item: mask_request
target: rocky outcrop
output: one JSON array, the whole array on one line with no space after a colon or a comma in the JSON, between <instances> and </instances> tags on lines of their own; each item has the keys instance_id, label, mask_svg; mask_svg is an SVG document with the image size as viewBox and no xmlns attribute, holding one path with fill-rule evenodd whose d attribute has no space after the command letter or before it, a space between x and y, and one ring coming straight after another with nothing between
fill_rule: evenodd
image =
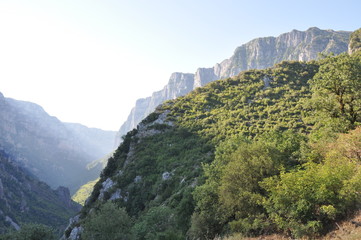
<instances>
[{"instance_id":1,"label":"rocky outcrop","mask_svg":"<svg viewBox=\"0 0 361 240\"><path fill-rule=\"evenodd\" d=\"M4 197L4 189L1 179L0 180L0 199L3 199Z\"/></svg>"},{"instance_id":2,"label":"rocky outcrop","mask_svg":"<svg viewBox=\"0 0 361 240\"><path fill-rule=\"evenodd\" d=\"M352 54L360 50L361 48L361 28L355 31L351 34L350 40L348 48L348 53L351 54Z\"/></svg>"},{"instance_id":3,"label":"rocky outcrop","mask_svg":"<svg viewBox=\"0 0 361 240\"><path fill-rule=\"evenodd\" d=\"M160 104L165 101L171 99L184 95L196 88L218 79L228 78L239 74L241 71L251 69L264 69L284 60L291 60L308 61L316 58L320 52L328 53L332 52L338 54L347 51L350 32L343 31L323 30L314 27L304 31L294 30L276 37L270 37L258 38L240 46L236 49L231 57L209 68L198 68L194 74L173 73L167 85L160 91L156 92L150 97L139 99L129 115L127 120L121 127L116 138L116 147L120 142L122 136L137 126L137 124L156 108Z\"/></svg>"},{"instance_id":4,"label":"rocky outcrop","mask_svg":"<svg viewBox=\"0 0 361 240\"><path fill-rule=\"evenodd\" d=\"M130 130L134 128L149 114L154 111L157 106L167 100L172 99L184 95L193 90L194 86L194 74L186 73L181 73L177 72L172 74L167 85L161 90L153 93L151 97L144 98L136 100L136 105L131 111L127 119L123 124L117 134L115 142L115 148L119 145L122 136Z\"/></svg>"},{"instance_id":5,"label":"rocky outcrop","mask_svg":"<svg viewBox=\"0 0 361 240\"><path fill-rule=\"evenodd\" d=\"M18 231L19 229L20 231L20 226L15 222L14 222L12 218L8 216L6 216L5 219L5 221L9 223L14 229Z\"/></svg>"}]
</instances>

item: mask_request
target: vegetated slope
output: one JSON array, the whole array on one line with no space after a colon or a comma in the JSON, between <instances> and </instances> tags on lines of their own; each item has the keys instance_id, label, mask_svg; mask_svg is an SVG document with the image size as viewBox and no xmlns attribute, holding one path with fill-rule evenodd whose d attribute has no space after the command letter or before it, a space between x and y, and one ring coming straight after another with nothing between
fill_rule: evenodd
<instances>
[{"instance_id":1,"label":"vegetated slope","mask_svg":"<svg viewBox=\"0 0 361 240\"><path fill-rule=\"evenodd\" d=\"M84 204L86 200L90 195L92 191L94 186L99 179L98 177L97 179L89 181L85 184L83 185L73 194L72 199L76 202L82 205L84 205ZM104 169L107 164L108 160L114 153L114 151L110 153L101 158L91 162L86 167L90 172L95 170L93 169Z\"/></svg>"},{"instance_id":2,"label":"vegetated slope","mask_svg":"<svg viewBox=\"0 0 361 240\"><path fill-rule=\"evenodd\" d=\"M361 200L357 193L361 190L359 184L361 176L359 149L361 148L360 128L355 128L361 123L361 98L359 90L361 86L361 56L357 54L350 56L346 54L317 61L306 62L286 61L264 70L249 70L231 78L215 81L184 96L168 102L159 107L124 137L124 141L109 160L81 213L65 233L66 238L77 236L82 233L87 237L98 237L100 232L103 239L111 239L123 233L127 239L189 239L212 239L218 235L233 233L251 235L278 232L296 237L305 236L317 236L326 232L335 220L342 218L356 209ZM115 210L125 219L133 218L133 224L124 224L113 215L108 214Z\"/></svg>"},{"instance_id":3,"label":"vegetated slope","mask_svg":"<svg viewBox=\"0 0 361 240\"><path fill-rule=\"evenodd\" d=\"M99 181L99 177L98 179L91 181L90 181L86 184L82 185L72 197L72 200L82 205L84 205L86 200L91 194L93 190L94 185Z\"/></svg>"},{"instance_id":4,"label":"vegetated slope","mask_svg":"<svg viewBox=\"0 0 361 240\"><path fill-rule=\"evenodd\" d=\"M73 192L89 180L95 179L102 168L94 169L90 172L85 168L88 163L105 155L112 151L113 146L114 132L95 129L91 129L76 124L62 123L56 118L48 115L40 106L33 103L6 98L0 93L0 148L16 157L23 165L27 169L41 180L44 181L54 188L63 185L70 188L71 192ZM104 140L101 144L99 139Z\"/></svg>"},{"instance_id":5,"label":"vegetated slope","mask_svg":"<svg viewBox=\"0 0 361 240\"><path fill-rule=\"evenodd\" d=\"M137 100L136 104L129 115L127 121L122 124L118 133L117 140L117 145L121 141L121 137L131 130L136 127L138 123L154 110L157 106L165 101L184 95L198 87L203 86L212 81L234 76L245 70L252 69L263 69L271 67L275 64L285 60L307 61L316 59L319 53L330 53L339 54L347 51L349 37L351 32L327 30L322 30L314 27L304 31L294 30L288 33L284 33L277 37L268 37L258 38L251 41L238 47L230 58L223 61L210 68L198 68L194 74L188 73L173 73L170 78L168 84L161 90L153 93L152 96Z\"/></svg>"},{"instance_id":6,"label":"vegetated slope","mask_svg":"<svg viewBox=\"0 0 361 240\"><path fill-rule=\"evenodd\" d=\"M121 141L121 137L134 128L149 114L160 104L167 100L174 99L179 96L183 96L198 87L203 86L210 82L220 79L234 76L244 70L251 69L263 69L271 66L284 60L293 60L308 61L317 58L319 53L330 53L339 54L347 51L347 46L350 33L345 31L322 30L314 27L304 31L294 30L288 33L285 33L277 37L267 37L254 39L249 42L238 47L230 58L223 61L210 68L198 68L195 74L177 72L172 74L167 85L161 90L153 93L151 97L144 98L137 100L136 105L131 111L126 122L122 124L115 141L116 148ZM92 166L98 168L102 167L94 162Z\"/></svg>"},{"instance_id":7,"label":"vegetated slope","mask_svg":"<svg viewBox=\"0 0 361 240\"><path fill-rule=\"evenodd\" d=\"M307 82L317 71L318 67L317 63L284 62L271 69L246 71L236 77L214 82L187 95L165 104L155 112L151 114L134 130L128 133L102 173L100 180L95 186L93 193L83 208L82 215L85 220L90 210L110 199L127 209L128 214L136 218L135 228L156 226L166 223L167 227L156 229L152 232L146 233L139 230L137 238L142 239L144 234L148 234L150 238L155 237L159 234L168 234L175 233L182 237L190 227L190 219L195 207L192 193L195 187L202 183L202 163L210 163L214 158L215 147L223 140L232 135L240 133L251 136L261 132L277 129L296 129L300 131L306 131L307 127L302 120L302 105L300 100L310 95ZM73 226L67 233L78 230ZM159 215L159 219L152 219L154 215Z\"/></svg>"},{"instance_id":8,"label":"vegetated slope","mask_svg":"<svg viewBox=\"0 0 361 240\"><path fill-rule=\"evenodd\" d=\"M47 184L36 179L19 166L19 162L15 162L14 158L11 157L2 151L0 151L0 234L13 229L17 229L26 223L41 223L55 228L58 232L64 229L68 223L68 218L78 212L81 206L71 200L69 190L61 186L56 190L52 190Z\"/></svg>"}]
</instances>

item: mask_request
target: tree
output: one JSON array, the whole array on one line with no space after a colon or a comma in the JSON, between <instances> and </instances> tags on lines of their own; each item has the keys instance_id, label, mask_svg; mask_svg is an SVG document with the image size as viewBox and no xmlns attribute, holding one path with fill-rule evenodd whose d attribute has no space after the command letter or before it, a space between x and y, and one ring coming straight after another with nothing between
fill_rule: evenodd
<instances>
[{"instance_id":1,"label":"tree","mask_svg":"<svg viewBox=\"0 0 361 240\"><path fill-rule=\"evenodd\" d=\"M102 205L99 210L92 212L89 216L84 224L84 232L82 235L82 239L87 240L107 240L111 239L116 240L127 240L132 239L131 231L132 221L125 210L125 209L119 207L114 203L110 201Z\"/></svg>"},{"instance_id":2,"label":"tree","mask_svg":"<svg viewBox=\"0 0 361 240\"><path fill-rule=\"evenodd\" d=\"M325 145L320 155L322 159L318 163L312 162L307 163L300 167L289 172L283 172L278 176L271 177L263 180L260 184L268 193L263 202L271 221L281 230L296 237L300 237L306 235L314 236L320 233L328 227L330 223L343 217L357 209L361 200L360 194L361 188L360 145L361 147L360 127L347 134L340 134L338 139L332 143Z\"/></svg>"},{"instance_id":3,"label":"tree","mask_svg":"<svg viewBox=\"0 0 361 240\"><path fill-rule=\"evenodd\" d=\"M322 61L318 73L316 74L311 82L311 87L313 94L313 102L316 103L316 109L326 113L330 118L340 118L348 122L351 128L358 121L360 121L361 109L361 59L360 55L354 55L350 56L346 54L342 54L335 57L328 57Z\"/></svg>"},{"instance_id":4,"label":"tree","mask_svg":"<svg viewBox=\"0 0 361 240\"><path fill-rule=\"evenodd\" d=\"M302 137L291 131L287 131L282 133L276 132L265 133L252 142L242 137L233 137L223 143L217 148L215 162L204 166L206 179L206 183L196 188L194 195L196 202L196 212L192 218L192 225L189 234L193 239L211 239L226 229L229 223L230 230L234 232L240 232L247 235L257 235L265 231L269 231L271 227L267 218L266 212L262 205L262 200L266 191L260 187L259 182L268 177L279 174L280 168L287 169L297 164L297 154L301 145Z\"/></svg>"}]
</instances>

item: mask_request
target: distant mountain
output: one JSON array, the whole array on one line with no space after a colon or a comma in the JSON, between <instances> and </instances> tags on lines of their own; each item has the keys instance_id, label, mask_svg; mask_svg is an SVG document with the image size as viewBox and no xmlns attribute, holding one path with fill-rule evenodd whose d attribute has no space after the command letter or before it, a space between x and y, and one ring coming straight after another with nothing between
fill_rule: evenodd
<instances>
[{"instance_id":1,"label":"distant mountain","mask_svg":"<svg viewBox=\"0 0 361 240\"><path fill-rule=\"evenodd\" d=\"M46 184L29 175L11 156L0 150L0 234L11 229L19 229L23 223L41 223L55 228L60 231L64 229L68 222L68 218L78 212L81 206L77 204L70 199L70 194L68 189L60 186L57 190L53 190Z\"/></svg>"},{"instance_id":2,"label":"distant mountain","mask_svg":"<svg viewBox=\"0 0 361 240\"><path fill-rule=\"evenodd\" d=\"M210 68L198 68L195 74L187 73L173 73L168 83L162 90L155 92L149 97L137 100L135 107L132 109L126 121L121 126L116 139L116 144L119 144L123 135L137 126L137 124L149 114L160 104L167 100L182 96L196 88L203 86L212 81L238 75L242 70L255 69L264 69L282 61L287 60L310 61L308 60L316 59L319 53L332 53L339 54L348 50L348 43L351 32L344 31L322 30L314 27L304 31L294 30L288 33L285 33L277 37L268 37L258 38L251 41L238 47L230 58L216 64Z\"/></svg>"},{"instance_id":3,"label":"distant mountain","mask_svg":"<svg viewBox=\"0 0 361 240\"><path fill-rule=\"evenodd\" d=\"M48 115L43 108L38 105L33 103L6 98L0 93L0 150L4 150L18 159L24 168L44 182L48 183L51 187L56 188L61 185L68 187L73 192L83 184L90 180L97 178L100 170L95 168L90 171L86 169L86 165L91 162L104 156L113 150L115 132L101 130L88 128L79 124L63 123L56 118Z\"/></svg>"}]
</instances>

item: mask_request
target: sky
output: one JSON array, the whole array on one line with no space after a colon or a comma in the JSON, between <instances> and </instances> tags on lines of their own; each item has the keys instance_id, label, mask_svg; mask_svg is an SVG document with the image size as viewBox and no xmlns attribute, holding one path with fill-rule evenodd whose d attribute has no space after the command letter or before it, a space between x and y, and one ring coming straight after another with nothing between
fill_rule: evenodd
<instances>
[{"instance_id":1,"label":"sky","mask_svg":"<svg viewBox=\"0 0 361 240\"><path fill-rule=\"evenodd\" d=\"M361 0L345 0L341 1L307 0L298 1L286 0L123 0L0 0L0 91L7 97L36 103L42 106L46 112L65 122L76 122L91 127L117 131L126 119L136 100L149 96L155 91L161 90L167 83L172 72L194 73L200 67L211 67L232 55L235 48L257 37L277 36L295 29L304 31L311 27L326 29L353 31L361 27Z\"/></svg>"}]
</instances>

